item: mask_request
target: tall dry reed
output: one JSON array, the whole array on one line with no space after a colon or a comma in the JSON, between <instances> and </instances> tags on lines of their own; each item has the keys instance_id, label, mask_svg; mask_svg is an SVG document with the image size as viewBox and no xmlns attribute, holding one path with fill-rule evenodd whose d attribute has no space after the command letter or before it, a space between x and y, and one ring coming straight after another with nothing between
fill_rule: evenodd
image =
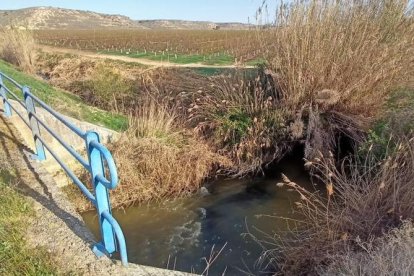
<instances>
[{"instance_id":1,"label":"tall dry reed","mask_svg":"<svg viewBox=\"0 0 414 276\"><path fill-rule=\"evenodd\" d=\"M393 230L382 238L368 242L358 244L362 249L360 252L348 251L344 254L335 256L335 261L327 268L321 268L318 272L319 275L411 275L414 270L414 264L412 261L414 257L414 226L412 222L406 221L401 227Z\"/></svg>"},{"instance_id":2,"label":"tall dry reed","mask_svg":"<svg viewBox=\"0 0 414 276\"><path fill-rule=\"evenodd\" d=\"M356 139L360 138L359 130L368 119L376 116L381 110L392 88L399 86L412 77L414 56L413 21L407 0L358 0L346 1L328 0L324 1L316 0L300 1L296 0L286 4L281 4L276 13L275 23L273 27L260 32L259 38L269 67L282 95L281 105L293 115L302 110L302 119L308 127L306 156L311 159L319 151L336 147L335 134L341 133Z\"/></svg>"},{"instance_id":3,"label":"tall dry reed","mask_svg":"<svg viewBox=\"0 0 414 276\"><path fill-rule=\"evenodd\" d=\"M414 220L414 207L412 203L414 199L414 149L413 138L398 144L397 149L381 163L367 155L366 162L345 161L339 169L330 157L319 156L313 163L309 161L307 165L313 167L315 176L321 180L326 189L326 193L313 193L302 188L284 176L284 183L278 184L296 190L300 195L300 201L296 202L296 210L304 216L302 223L284 239L277 240L278 246L265 252L260 261L270 261L270 265L277 269L289 274L314 274L319 269L323 269L331 263L335 262L338 255L347 254L351 251L356 253L364 250L361 246L381 237L393 229L401 226L404 220Z\"/></svg>"},{"instance_id":4,"label":"tall dry reed","mask_svg":"<svg viewBox=\"0 0 414 276\"><path fill-rule=\"evenodd\" d=\"M34 73L34 68L35 56L36 44L32 32L28 30L22 30L15 27L11 27L7 28L0 28L0 58L1 58L19 67L26 72L30 73Z\"/></svg>"}]
</instances>

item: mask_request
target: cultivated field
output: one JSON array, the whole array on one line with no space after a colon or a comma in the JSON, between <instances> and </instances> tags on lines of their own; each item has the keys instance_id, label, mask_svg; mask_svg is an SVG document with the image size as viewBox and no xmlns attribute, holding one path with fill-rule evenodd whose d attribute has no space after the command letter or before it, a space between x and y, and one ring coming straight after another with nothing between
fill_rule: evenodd
<instances>
[{"instance_id":1,"label":"cultivated field","mask_svg":"<svg viewBox=\"0 0 414 276\"><path fill-rule=\"evenodd\" d=\"M179 63L230 64L237 62L255 62L260 56L257 46L257 30L140 30L122 29L120 30L58 30L36 31L35 36L38 42L44 45L67 48L72 48L82 50L94 51L102 53L126 56Z\"/></svg>"}]
</instances>

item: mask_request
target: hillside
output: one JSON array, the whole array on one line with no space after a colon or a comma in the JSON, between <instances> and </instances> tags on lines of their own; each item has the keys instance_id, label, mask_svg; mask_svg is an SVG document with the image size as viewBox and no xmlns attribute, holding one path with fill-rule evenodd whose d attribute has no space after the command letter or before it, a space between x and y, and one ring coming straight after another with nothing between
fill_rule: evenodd
<instances>
[{"instance_id":1,"label":"hillside","mask_svg":"<svg viewBox=\"0 0 414 276\"><path fill-rule=\"evenodd\" d=\"M0 10L0 26L7 26L12 25L35 30L62 29L92 29L115 28L157 29L210 29L214 28L227 29L247 29L249 25L241 23L217 23L205 21L166 20L133 20L127 16L103 14L89 11L67 9L50 7L35 7L15 10Z\"/></svg>"},{"instance_id":2,"label":"hillside","mask_svg":"<svg viewBox=\"0 0 414 276\"><path fill-rule=\"evenodd\" d=\"M0 25L13 25L27 27L30 29L80 29L97 28L136 27L133 21L129 17L118 15L109 15L86 11L46 7L38 7L16 10L0 11Z\"/></svg>"}]
</instances>

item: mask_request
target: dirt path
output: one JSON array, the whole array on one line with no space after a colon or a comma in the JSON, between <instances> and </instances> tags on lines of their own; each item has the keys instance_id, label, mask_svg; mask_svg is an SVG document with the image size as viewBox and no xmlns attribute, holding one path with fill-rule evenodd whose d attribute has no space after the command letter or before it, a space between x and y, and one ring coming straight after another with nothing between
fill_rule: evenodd
<instances>
[{"instance_id":1,"label":"dirt path","mask_svg":"<svg viewBox=\"0 0 414 276\"><path fill-rule=\"evenodd\" d=\"M44 168L42 164L30 158L32 151L23 143L18 131L7 118L0 115L0 154L8 160L11 167L15 169L18 185L14 188L32 203L37 216L32 221L27 223L27 242L35 251L38 246L46 249L53 257L53 261L63 275L69 274L80 275L178 275L183 276L188 274L174 271L170 271L138 265L130 264L128 268L121 266L120 262L105 257L97 259L91 249L92 244L96 243L95 238L85 225L81 217L75 210L74 206L69 202L52 177Z\"/></svg>"},{"instance_id":2,"label":"dirt path","mask_svg":"<svg viewBox=\"0 0 414 276\"><path fill-rule=\"evenodd\" d=\"M162 61L155 61L147 59L139 58L135 58L124 56L120 56L105 54L101 54L93 52L73 49L62 48L42 45L38 48L46 52L50 52L67 53L86 57L100 59L108 59L141 64L149 66L160 67L171 67L194 68L244 68L242 69L250 68L254 68L254 66L242 65L238 64L228 65L207 65L199 63L179 64L168 62Z\"/></svg>"}]
</instances>

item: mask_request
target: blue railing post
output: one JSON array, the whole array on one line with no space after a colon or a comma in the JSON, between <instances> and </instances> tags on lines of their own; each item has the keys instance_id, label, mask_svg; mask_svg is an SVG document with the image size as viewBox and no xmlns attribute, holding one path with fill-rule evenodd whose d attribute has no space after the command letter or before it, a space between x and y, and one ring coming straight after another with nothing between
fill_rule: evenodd
<instances>
[{"instance_id":1,"label":"blue railing post","mask_svg":"<svg viewBox=\"0 0 414 276\"><path fill-rule=\"evenodd\" d=\"M118 175L115 163L111 154L107 148L100 143L99 135L95 132L91 131L87 132L83 131L30 92L30 89L26 86L22 86L14 80L0 72L0 97L3 99L5 116L10 116L12 108L16 115L20 117L27 126L31 129L36 148L37 160L45 160L45 147L48 151L48 154L50 154L96 208L98 213L101 236L101 241L94 246L92 250L97 256L110 255L115 252L119 251L123 266L128 266L128 261L125 237L120 226L111 213L111 207L109 199L109 190L115 188L118 184ZM73 147L63 140L57 132L49 127L47 123L36 113L36 104L42 108L52 116L85 141L88 155L88 161L85 160ZM46 131L82 165L86 169L91 173L93 192L88 189L85 185L68 166L41 135L39 125L42 125L42 132ZM2 82L5 79L23 92L24 102ZM7 100L7 95L11 96L26 110L28 118L17 109Z\"/></svg>"},{"instance_id":2,"label":"blue railing post","mask_svg":"<svg viewBox=\"0 0 414 276\"><path fill-rule=\"evenodd\" d=\"M33 116L31 115L36 113L35 106L33 100L30 95L30 91L29 87L25 86L22 88L25 104L28 115L30 125L34 139L36 150L37 160L42 161L46 159L44 147L42 143L38 137L40 137L40 130L39 125L37 119Z\"/></svg>"},{"instance_id":3,"label":"blue railing post","mask_svg":"<svg viewBox=\"0 0 414 276\"><path fill-rule=\"evenodd\" d=\"M0 77L0 94L2 98L3 101L4 113L6 117L10 117L11 115L11 109L9 103L7 101L7 97L5 89L3 87L4 85L3 80L1 74Z\"/></svg>"},{"instance_id":4,"label":"blue railing post","mask_svg":"<svg viewBox=\"0 0 414 276\"><path fill-rule=\"evenodd\" d=\"M102 158L100 151L90 145L92 141L100 142L99 135L95 132L90 131L86 133L86 143L88 154L92 184L94 189L98 214L100 229L102 241L93 247L94 252L98 257L104 254L110 254L116 251L114 232L112 227L110 223L106 220L102 214L106 211L111 213L108 189L101 182L97 177L98 175L105 176L104 164Z\"/></svg>"}]
</instances>

